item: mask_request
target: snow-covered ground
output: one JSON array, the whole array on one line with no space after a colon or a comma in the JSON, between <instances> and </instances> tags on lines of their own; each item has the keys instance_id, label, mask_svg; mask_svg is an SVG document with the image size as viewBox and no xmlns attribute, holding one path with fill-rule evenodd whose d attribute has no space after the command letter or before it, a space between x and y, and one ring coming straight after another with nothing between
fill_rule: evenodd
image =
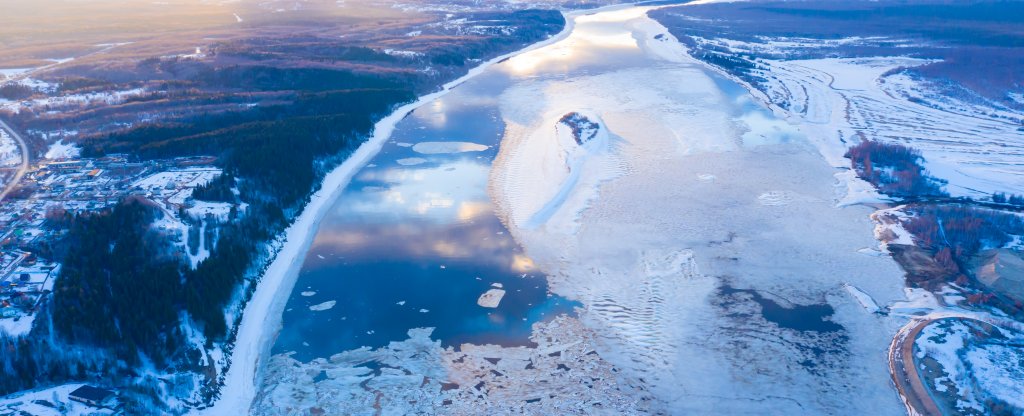
<instances>
[{"instance_id":1,"label":"snow-covered ground","mask_svg":"<svg viewBox=\"0 0 1024 416\"><path fill-rule=\"evenodd\" d=\"M36 314L33 315L21 316L17 318L12 318L0 319L0 333L4 334L11 337L20 337L26 335L31 331Z\"/></svg>"},{"instance_id":2,"label":"snow-covered ground","mask_svg":"<svg viewBox=\"0 0 1024 416\"><path fill-rule=\"evenodd\" d=\"M134 88L126 90L63 95L59 96L38 98L21 101L0 100L0 109L11 111L16 113L28 108L41 109L44 111L58 111L65 108L73 107L77 107L85 104L97 102L108 104L115 104L123 102L129 97L141 95L147 91L143 88Z\"/></svg>"},{"instance_id":3,"label":"snow-covered ground","mask_svg":"<svg viewBox=\"0 0 1024 416\"><path fill-rule=\"evenodd\" d=\"M0 167L14 167L20 165L21 161L21 155L19 147L13 138L8 135L5 131L0 130Z\"/></svg>"},{"instance_id":4,"label":"snow-covered ground","mask_svg":"<svg viewBox=\"0 0 1024 416\"><path fill-rule=\"evenodd\" d=\"M63 140L59 140L50 145L44 156L47 159L55 160L75 158L79 156L81 149L73 143L64 143Z\"/></svg>"},{"instance_id":5,"label":"snow-covered ground","mask_svg":"<svg viewBox=\"0 0 1024 416\"><path fill-rule=\"evenodd\" d=\"M60 416L114 415L115 411L107 409L101 409L87 406L81 403L71 401L68 397L71 392L84 385L80 383L72 383L54 387L24 392L0 398L0 414L7 415Z\"/></svg>"},{"instance_id":6,"label":"snow-covered ground","mask_svg":"<svg viewBox=\"0 0 1024 416\"><path fill-rule=\"evenodd\" d=\"M984 414L990 407L985 404L990 399L997 399L1016 409L1007 409L1012 413L1024 411L1024 400L1021 394L1024 389L1024 350L1021 346L1024 341L1024 334L1011 329L996 327L988 329L977 320L953 318L938 320L925 327L915 341L915 357L927 385L952 402L948 404L961 414ZM993 330L998 336L980 334Z\"/></svg>"},{"instance_id":7,"label":"snow-covered ground","mask_svg":"<svg viewBox=\"0 0 1024 416\"><path fill-rule=\"evenodd\" d=\"M647 18L641 7L577 18L577 31L564 42L512 59L508 65L526 78L500 97L507 130L492 176L492 194L517 240L548 278L553 292L582 302L581 321L597 337L597 354L636 379L643 379L650 392L674 414L706 412L780 414L900 414L904 410L891 386L884 351L903 318L874 314L875 306L904 299L902 273L891 259L861 251L875 245L869 208L837 205L846 195L846 187L835 188L835 172L800 128L765 112L750 109L748 95L727 93L702 64L690 58L662 26ZM585 108L616 138L607 151L615 173L559 194L572 165L554 123L561 114ZM755 292L786 311L808 304L834 308L826 319L843 329L797 329L769 319L766 305L747 295L726 294L725 286ZM644 53L640 61L572 72L571 59L636 48ZM537 211L560 198L588 200L587 204L561 205L553 215L531 223ZM540 169L537 161L550 162L554 169ZM544 77L546 70L566 75Z\"/></svg>"},{"instance_id":8,"label":"snow-covered ground","mask_svg":"<svg viewBox=\"0 0 1024 416\"><path fill-rule=\"evenodd\" d=\"M956 196L986 197L995 192L1024 193L1024 136L1020 129L1024 114L993 103L987 106L966 102L950 96L937 85L910 75L901 69L919 66L932 61L901 57L795 60L760 60L768 69L760 72L767 80L763 88L779 113L799 125L834 166L848 166L849 161L842 157L848 147L865 138L903 144L920 150L926 160L926 167L933 176L949 181L947 191Z\"/></svg>"},{"instance_id":9,"label":"snow-covered ground","mask_svg":"<svg viewBox=\"0 0 1024 416\"><path fill-rule=\"evenodd\" d=\"M504 153L503 169L497 171L503 178L494 182L504 197L498 199L507 205L506 211L513 214L507 219L518 226L530 228L566 225L565 233L574 231L576 224L575 218L597 194L594 192L601 183L621 175L624 170L621 159L612 149L613 134L595 113L585 116L597 126L591 131L583 131L579 133L591 139L579 145L571 127L559 120L569 113L583 114L589 111L568 107L571 102L554 102L547 108L502 108L504 114L513 114L517 111L542 111L544 115L530 125L523 125L513 122L508 124L504 147L511 150ZM544 85L531 85L506 92L505 97L506 102L521 103L544 98ZM514 116L510 116L510 120L519 120Z\"/></svg>"}]
</instances>

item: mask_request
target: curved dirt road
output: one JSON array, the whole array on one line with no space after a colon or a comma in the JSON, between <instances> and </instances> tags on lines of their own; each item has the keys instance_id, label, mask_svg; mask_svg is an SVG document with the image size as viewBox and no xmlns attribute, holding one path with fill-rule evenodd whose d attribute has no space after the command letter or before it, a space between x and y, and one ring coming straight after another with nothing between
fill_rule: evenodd
<instances>
[{"instance_id":1,"label":"curved dirt road","mask_svg":"<svg viewBox=\"0 0 1024 416\"><path fill-rule=\"evenodd\" d=\"M889 363L891 376L897 390L904 402L910 415L935 416L941 416L942 412L931 397L922 381L915 365L913 348L915 339L926 326L940 319L954 319L956 318L944 318L915 320L900 329L894 338L889 349Z\"/></svg>"}]
</instances>

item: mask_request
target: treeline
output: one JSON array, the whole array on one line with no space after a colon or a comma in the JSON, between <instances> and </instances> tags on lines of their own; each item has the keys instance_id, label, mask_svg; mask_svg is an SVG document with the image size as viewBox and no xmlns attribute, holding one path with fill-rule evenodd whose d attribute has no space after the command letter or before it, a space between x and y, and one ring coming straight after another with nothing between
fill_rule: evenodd
<instances>
[{"instance_id":1,"label":"treeline","mask_svg":"<svg viewBox=\"0 0 1024 416\"><path fill-rule=\"evenodd\" d=\"M236 197L233 190L236 184L234 175L227 173L217 177L208 183L197 186L193 191L192 197L197 200L216 202L221 202L232 203L236 201Z\"/></svg>"},{"instance_id":2,"label":"treeline","mask_svg":"<svg viewBox=\"0 0 1024 416\"><path fill-rule=\"evenodd\" d=\"M6 84L0 85L0 98L10 100L21 100L29 98L37 92L32 87L18 83L8 83Z\"/></svg>"},{"instance_id":3,"label":"treeline","mask_svg":"<svg viewBox=\"0 0 1024 416\"><path fill-rule=\"evenodd\" d=\"M997 192L992 195L992 200L994 203L1011 205L1020 207L1024 207L1024 195L1007 194L1001 192Z\"/></svg>"},{"instance_id":4,"label":"treeline","mask_svg":"<svg viewBox=\"0 0 1024 416\"><path fill-rule=\"evenodd\" d=\"M907 211L913 216L904 223L904 227L915 236L922 246L934 250L948 249L961 257L973 255L986 248L999 248L1012 241L1014 235L1024 235L1024 219L1016 214L966 205L944 205L911 205Z\"/></svg>"},{"instance_id":5,"label":"treeline","mask_svg":"<svg viewBox=\"0 0 1024 416\"><path fill-rule=\"evenodd\" d=\"M859 177L872 184L882 192L888 195L898 197L949 196L942 189L943 183L939 180L929 176L921 164L924 160L919 151L899 144L885 143L872 140L865 140L857 145L852 147L844 155L851 160L851 167L857 172Z\"/></svg>"}]
</instances>

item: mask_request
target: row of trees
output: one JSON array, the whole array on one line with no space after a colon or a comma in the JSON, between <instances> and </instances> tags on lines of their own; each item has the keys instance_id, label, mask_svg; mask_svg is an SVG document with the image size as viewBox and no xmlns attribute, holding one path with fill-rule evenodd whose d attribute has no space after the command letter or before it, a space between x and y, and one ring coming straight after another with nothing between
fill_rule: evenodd
<instances>
[{"instance_id":1,"label":"row of trees","mask_svg":"<svg viewBox=\"0 0 1024 416\"><path fill-rule=\"evenodd\" d=\"M921 164L924 160L919 151L899 144L887 143L871 140L865 140L849 149L844 156L851 160L851 167L857 172L859 177L871 183L882 192L892 196L901 197L948 196L942 189L943 182L928 175L924 168Z\"/></svg>"},{"instance_id":2,"label":"row of trees","mask_svg":"<svg viewBox=\"0 0 1024 416\"><path fill-rule=\"evenodd\" d=\"M1007 194L1001 192L997 192L992 195L992 201L999 204L1005 204L1024 207L1024 195Z\"/></svg>"}]
</instances>

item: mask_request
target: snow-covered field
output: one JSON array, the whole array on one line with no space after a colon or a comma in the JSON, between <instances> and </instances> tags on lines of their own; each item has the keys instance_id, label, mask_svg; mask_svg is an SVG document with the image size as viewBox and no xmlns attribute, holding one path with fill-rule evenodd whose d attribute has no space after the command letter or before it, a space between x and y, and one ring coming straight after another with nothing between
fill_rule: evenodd
<instances>
[{"instance_id":1,"label":"snow-covered field","mask_svg":"<svg viewBox=\"0 0 1024 416\"><path fill-rule=\"evenodd\" d=\"M1024 334L1010 329L996 327L987 330L978 320L946 319L934 322L925 327L915 341L915 355L920 369L924 370L928 387L942 394L952 402L947 404L960 414L983 414L989 407L984 403L990 399L995 399L1003 402L1019 411L1024 411L1024 399L1021 394L1024 389L1024 350L1021 346ZM993 330L998 336L978 335Z\"/></svg>"},{"instance_id":2,"label":"snow-covered field","mask_svg":"<svg viewBox=\"0 0 1024 416\"><path fill-rule=\"evenodd\" d=\"M76 107L91 103L117 104L123 102L129 97L141 95L147 91L143 88L134 88L126 90L105 92L97 92L77 94L71 94L59 96L38 98L21 101L0 100L0 108L9 111L17 113L27 108L42 109L46 111L56 111L72 107Z\"/></svg>"},{"instance_id":3,"label":"snow-covered field","mask_svg":"<svg viewBox=\"0 0 1024 416\"><path fill-rule=\"evenodd\" d=\"M492 195L517 239L548 278L553 292L582 302L581 321L596 336L599 355L645 384L671 414L700 412L782 414L900 414L904 410L891 386L884 351L903 318L875 315L876 306L904 300L902 273L891 259L875 254L869 208L838 205L847 195L847 184L837 184L836 172L799 127L752 108L748 95L726 92L703 65L690 58L664 28L644 15L644 9L634 8L576 19L578 38L515 58L508 65L533 74L500 97L507 130L492 176ZM575 167L558 137L557 116L581 109L595 115L615 138L605 158L585 158ZM567 76L543 77L544 71L565 71L566 57L600 55L603 48L640 49L645 57L617 68L571 72ZM827 327L802 326L768 315L772 304L783 310L815 306L832 310ZM566 191L566 179L573 170L603 172L599 180L579 181ZM555 204L552 214L530 221L560 199L588 201L575 204ZM587 36L615 42L588 42Z\"/></svg>"},{"instance_id":4,"label":"snow-covered field","mask_svg":"<svg viewBox=\"0 0 1024 416\"><path fill-rule=\"evenodd\" d=\"M765 86L769 100L782 115L800 123L802 129L811 137L834 166L847 166L850 162L842 157L846 149L864 138L903 144L920 150L927 161L926 168L936 177L949 181L947 191L955 196L987 197L994 192L1024 193L1024 133L1020 130L1024 114L993 103L989 107L963 101L945 94L937 85L909 75L900 69L922 65L931 61L900 57L793 60L761 60L769 69L760 72L768 81Z\"/></svg>"}]
</instances>

